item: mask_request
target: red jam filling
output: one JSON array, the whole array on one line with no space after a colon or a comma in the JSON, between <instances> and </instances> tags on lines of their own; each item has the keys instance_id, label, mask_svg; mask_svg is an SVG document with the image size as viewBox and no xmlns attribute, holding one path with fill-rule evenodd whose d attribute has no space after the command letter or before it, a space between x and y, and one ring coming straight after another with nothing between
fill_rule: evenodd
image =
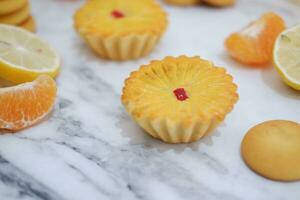
<instances>
[{"instance_id":1,"label":"red jam filling","mask_svg":"<svg viewBox=\"0 0 300 200\"><path fill-rule=\"evenodd\" d=\"M182 101L183 101L189 98L184 88L178 88L173 91L173 92L177 99L177 100Z\"/></svg>"},{"instance_id":2,"label":"red jam filling","mask_svg":"<svg viewBox=\"0 0 300 200\"><path fill-rule=\"evenodd\" d=\"M125 17L125 16L122 12L117 10L113 10L111 13L112 16L117 19Z\"/></svg>"}]
</instances>

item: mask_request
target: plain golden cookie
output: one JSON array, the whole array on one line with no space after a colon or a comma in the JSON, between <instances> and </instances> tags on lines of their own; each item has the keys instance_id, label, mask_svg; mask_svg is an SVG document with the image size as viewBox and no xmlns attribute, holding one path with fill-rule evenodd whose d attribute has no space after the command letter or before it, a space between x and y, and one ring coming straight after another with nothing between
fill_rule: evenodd
<instances>
[{"instance_id":1,"label":"plain golden cookie","mask_svg":"<svg viewBox=\"0 0 300 200\"><path fill-rule=\"evenodd\" d=\"M18 26L23 28L31 32L35 32L36 30L36 26L34 18L31 16L29 16L28 19L19 25Z\"/></svg>"},{"instance_id":2,"label":"plain golden cookie","mask_svg":"<svg viewBox=\"0 0 300 200\"><path fill-rule=\"evenodd\" d=\"M241 148L242 155L247 165L253 170L264 177L275 180L284 181L294 181L300 179L300 124L294 122L281 120L275 120L273 121L268 121L260 124L250 129L243 140Z\"/></svg>"},{"instance_id":3,"label":"plain golden cookie","mask_svg":"<svg viewBox=\"0 0 300 200\"><path fill-rule=\"evenodd\" d=\"M25 6L26 2L27 3L29 2L26 0L0 0L0 15L5 15L16 11L20 9Z\"/></svg>"},{"instance_id":4,"label":"plain golden cookie","mask_svg":"<svg viewBox=\"0 0 300 200\"><path fill-rule=\"evenodd\" d=\"M30 7L27 3L24 7L17 11L9 14L0 16L0 23L15 25L19 24L26 20L30 14Z\"/></svg>"}]
</instances>

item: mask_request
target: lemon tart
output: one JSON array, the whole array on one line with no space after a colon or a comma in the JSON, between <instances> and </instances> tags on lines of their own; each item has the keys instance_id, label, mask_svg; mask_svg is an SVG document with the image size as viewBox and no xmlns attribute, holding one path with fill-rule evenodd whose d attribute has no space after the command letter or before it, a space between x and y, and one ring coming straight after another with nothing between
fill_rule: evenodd
<instances>
[{"instance_id":1,"label":"lemon tart","mask_svg":"<svg viewBox=\"0 0 300 200\"><path fill-rule=\"evenodd\" d=\"M227 74L224 68L216 67L212 62L196 57L191 57L181 56L179 57L167 57L160 61L153 61L148 65L142 66L139 70L132 73L126 81L123 89L122 102L127 111L136 122L148 133L154 137L168 143L187 143L195 141L212 132L225 118L226 114L230 112L238 99L237 86L233 83L233 79L231 75Z\"/></svg>"},{"instance_id":2,"label":"lemon tart","mask_svg":"<svg viewBox=\"0 0 300 200\"><path fill-rule=\"evenodd\" d=\"M97 54L104 58L115 60L124 60L135 59L146 55L150 53L158 42L165 31L167 26L167 15L157 3L153 0L132 0L128 1L120 0L88 0L75 14L74 18L75 28L78 32Z\"/></svg>"}]
</instances>

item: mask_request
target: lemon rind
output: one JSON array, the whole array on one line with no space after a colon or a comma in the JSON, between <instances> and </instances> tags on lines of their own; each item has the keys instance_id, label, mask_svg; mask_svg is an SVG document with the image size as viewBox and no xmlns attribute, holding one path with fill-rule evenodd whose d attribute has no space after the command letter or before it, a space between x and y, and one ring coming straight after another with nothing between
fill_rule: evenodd
<instances>
[{"instance_id":1,"label":"lemon rind","mask_svg":"<svg viewBox=\"0 0 300 200\"><path fill-rule=\"evenodd\" d=\"M14 83L22 83L31 81L35 80L38 76L43 75L41 74L52 76L50 77L54 78L59 74L60 68L58 64L57 67L53 68L55 70L49 71L44 71L40 72L27 70L24 68L17 68L13 67L10 65L6 65L2 63L1 64L1 59L0 62L0 70L1 78L10 81Z\"/></svg>"}]
</instances>

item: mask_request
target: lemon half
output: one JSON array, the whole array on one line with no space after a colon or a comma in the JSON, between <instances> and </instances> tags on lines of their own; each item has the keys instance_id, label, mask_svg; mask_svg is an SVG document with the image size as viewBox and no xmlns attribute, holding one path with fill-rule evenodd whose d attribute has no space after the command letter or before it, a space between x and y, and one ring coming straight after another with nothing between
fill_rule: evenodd
<instances>
[{"instance_id":1,"label":"lemon half","mask_svg":"<svg viewBox=\"0 0 300 200\"><path fill-rule=\"evenodd\" d=\"M286 30L279 35L275 43L273 54L273 58L274 62L276 68L279 72L284 81L290 86L295 89L300 90L300 25L296 26Z\"/></svg>"},{"instance_id":2,"label":"lemon half","mask_svg":"<svg viewBox=\"0 0 300 200\"><path fill-rule=\"evenodd\" d=\"M42 74L46 74L54 78L58 74L60 66L60 58L56 51L47 43L41 39L36 35L20 28L14 26L8 25L0 25L0 77L9 81L16 83L21 83L35 80L38 76Z\"/></svg>"}]
</instances>

